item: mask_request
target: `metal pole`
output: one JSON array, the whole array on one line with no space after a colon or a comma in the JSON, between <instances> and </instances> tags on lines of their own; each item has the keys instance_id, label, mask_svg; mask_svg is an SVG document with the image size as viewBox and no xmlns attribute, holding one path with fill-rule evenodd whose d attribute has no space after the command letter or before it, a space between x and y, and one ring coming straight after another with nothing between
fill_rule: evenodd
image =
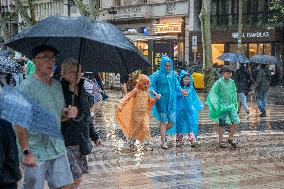
<instances>
[{"instance_id":1,"label":"metal pole","mask_svg":"<svg viewBox=\"0 0 284 189\"><path fill-rule=\"evenodd\" d=\"M68 13L68 17L70 17L70 12L71 12L70 8L71 4L70 6L70 0L68 0L67 4L68 10L67 9Z\"/></svg>"},{"instance_id":2,"label":"metal pole","mask_svg":"<svg viewBox=\"0 0 284 189\"><path fill-rule=\"evenodd\" d=\"M243 4L243 0L239 0L239 8L238 23L238 53L242 53L243 52L242 45L242 14Z\"/></svg>"}]
</instances>

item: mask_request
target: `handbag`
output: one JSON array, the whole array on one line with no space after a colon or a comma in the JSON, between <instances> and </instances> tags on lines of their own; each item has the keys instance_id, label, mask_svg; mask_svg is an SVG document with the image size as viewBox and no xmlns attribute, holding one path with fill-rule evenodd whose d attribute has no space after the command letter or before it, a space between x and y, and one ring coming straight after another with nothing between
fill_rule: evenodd
<instances>
[{"instance_id":1,"label":"handbag","mask_svg":"<svg viewBox=\"0 0 284 189\"><path fill-rule=\"evenodd\" d=\"M80 147L80 151L82 155L87 155L91 154L93 148L93 144L92 144L90 139L89 138L89 134L86 135L88 136L85 136L83 131L82 130L82 126L80 129L81 142Z\"/></svg>"},{"instance_id":2,"label":"handbag","mask_svg":"<svg viewBox=\"0 0 284 189\"><path fill-rule=\"evenodd\" d=\"M80 146L80 151L82 155L87 155L91 154L93 147L93 146L90 140L85 138L82 142L82 144Z\"/></svg>"},{"instance_id":3,"label":"handbag","mask_svg":"<svg viewBox=\"0 0 284 189\"><path fill-rule=\"evenodd\" d=\"M92 144L90 139L84 136L84 135L81 131L82 143L80 145L80 151L82 155L87 155L91 154L93 148L93 144Z\"/></svg>"}]
</instances>

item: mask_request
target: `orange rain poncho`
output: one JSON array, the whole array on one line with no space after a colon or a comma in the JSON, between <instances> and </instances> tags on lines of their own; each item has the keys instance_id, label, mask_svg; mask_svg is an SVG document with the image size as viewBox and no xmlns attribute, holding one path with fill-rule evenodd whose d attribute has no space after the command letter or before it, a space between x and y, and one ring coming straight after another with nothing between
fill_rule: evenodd
<instances>
[{"instance_id":1,"label":"orange rain poncho","mask_svg":"<svg viewBox=\"0 0 284 189\"><path fill-rule=\"evenodd\" d=\"M116 118L118 122L121 127L123 132L126 137L132 139L136 139L142 142L146 139L149 140L151 139L149 127L149 122L150 118L151 110L155 103L158 98L151 98L148 89L150 84L149 77L145 75L141 74L139 77L135 88L124 97L120 102L117 109L116 114Z\"/></svg>"}]
</instances>

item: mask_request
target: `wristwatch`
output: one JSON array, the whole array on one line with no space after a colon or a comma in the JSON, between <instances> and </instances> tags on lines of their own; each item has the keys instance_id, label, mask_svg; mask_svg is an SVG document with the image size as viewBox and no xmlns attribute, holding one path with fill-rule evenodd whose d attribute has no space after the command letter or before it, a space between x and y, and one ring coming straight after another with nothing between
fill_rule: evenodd
<instances>
[{"instance_id":1,"label":"wristwatch","mask_svg":"<svg viewBox=\"0 0 284 189\"><path fill-rule=\"evenodd\" d=\"M23 155L29 155L31 153L29 149L26 149L22 151L23 153Z\"/></svg>"}]
</instances>

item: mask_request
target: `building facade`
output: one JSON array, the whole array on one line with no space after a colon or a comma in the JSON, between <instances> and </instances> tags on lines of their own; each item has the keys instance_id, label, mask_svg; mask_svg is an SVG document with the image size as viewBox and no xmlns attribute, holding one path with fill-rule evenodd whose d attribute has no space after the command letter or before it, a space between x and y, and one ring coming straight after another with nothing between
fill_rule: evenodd
<instances>
[{"instance_id":1,"label":"building facade","mask_svg":"<svg viewBox=\"0 0 284 189\"><path fill-rule=\"evenodd\" d=\"M283 22L272 27L268 25L269 21L269 17L271 14L269 7L270 7L271 0L243 0L243 13L242 46L242 52L249 58L257 54L262 54L275 56L278 61L278 65L269 67L274 71L272 72L275 83L283 83L284 67L284 37ZM216 58L227 52L238 52L238 4L238 0L212 0L211 9L211 28L212 50L212 64L224 64L224 62ZM202 62L202 56L201 31L193 31L189 33L189 39L191 44L193 43L193 39L197 39L197 48L192 48L192 44L190 47L189 54L189 62L194 62L194 56L197 56L197 62Z\"/></svg>"},{"instance_id":2,"label":"building facade","mask_svg":"<svg viewBox=\"0 0 284 189\"><path fill-rule=\"evenodd\" d=\"M195 20L198 17L191 18L194 14L194 5L199 1L191 0L192 1L184 0L175 0L177 1L161 0L106 0L102 1L101 0L99 5L102 11L98 19L101 20L111 22L117 26L126 34L152 63L154 71L159 64L160 57L165 53L177 62L184 61L184 60L188 62L189 54L189 42L188 35L190 31L198 30L198 26Z\"/></svg>"},{"instance_id":3,"label":"building facade","mask_svg":"<svg viewBox=\"0 0 284 189\"><path fill-rule=\"evenodd\" d=\"M5 48L4 44L4 38L8 38L6 40L15 35L18 31L18 22L17 17L13 9L13 4L11 0L0 0L0 19L1 23L0 36L0 50L4 49ZM6 35L4 33L5 31Z\"/></svg>"}]
</instances>

